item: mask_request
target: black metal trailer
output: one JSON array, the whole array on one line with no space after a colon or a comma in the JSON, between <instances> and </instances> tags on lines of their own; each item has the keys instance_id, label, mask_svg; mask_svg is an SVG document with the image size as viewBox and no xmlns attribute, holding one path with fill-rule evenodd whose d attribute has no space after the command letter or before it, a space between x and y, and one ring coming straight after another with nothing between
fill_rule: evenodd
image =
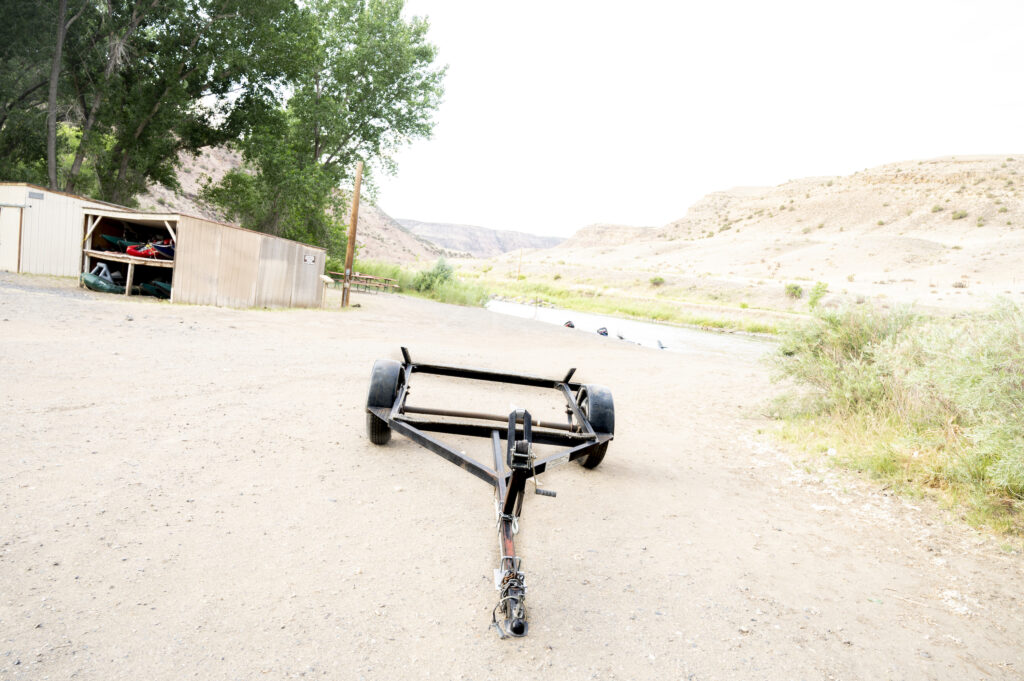
<instances>
[{"instance_id":1,"label":"black metal trailer","mask_svg":"<svg viewBox=\"0 0 1024 681\"><path fill-rule=\"evenodd\" d=\"M526 635L528 628L525 610L526 588L520 558L515 552L514 536L517 532L528 479L534 479L535 494L554 497L556 493L536 486L537 477L549 467L566 460L576 461L586 468L595 468L603 460L614 432L614 406L610 391L601 385L571 382L576 368L570 369L562 379L553 379L451 366L413 363L406 347L401 347L403 362L380 359L373 366L367 400L366 430L369 438L375 445L385 445L394 430L495 487L498 531L501 556L494 580L501 597L492 614L492 623L501 637ZM551 389L561 394L566 404L566 422L541 422L533 419L527 409L516 410L507 415L428 408L406 404L413 373ZM488 467L464 455L457 449L433 437L430 432L487 438L492 442L494 468ZM552 455L537 459L534 455L533 444L563 447Z\"/></svg>"}]
</instances>

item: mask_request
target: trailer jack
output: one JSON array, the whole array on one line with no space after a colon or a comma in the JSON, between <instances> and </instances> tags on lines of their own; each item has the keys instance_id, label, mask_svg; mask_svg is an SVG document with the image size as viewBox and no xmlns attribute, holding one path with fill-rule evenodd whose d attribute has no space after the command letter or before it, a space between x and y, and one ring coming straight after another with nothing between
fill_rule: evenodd
<instances>
[{"instance_id":1,"label":"trailer jack","mask_svg":"<svg viewBox=\"0 0 1024 681\"><path fill-rule=\"evenodd\" d=\"M571 382L575 367L560 380L451 366L413 363L407 349L402 347L403 362L378 359L373 366L367 400L366 428L369 439L376 445L386 444L395 431L495 487L500 560L495 573L495 586L500 595L492 613L492 624L501 638L526 636L529 628L525 608L526 588L521 557L516 554L514 537L518 530L528 480L533 479L535 494L555 498L556 493L538 486L538 477L550 466L574 460L586 468L594 468L600 464L614 435L614 408L611 393L604 386ZM557 390L566 401L567 423L535 421L526 409L516 409L506 416L468 411L459 411L407 405L411 378L416 373L552 389ZM491 442L494 467L484 466L429 433L450 434L488 438ZM552 455L538 459L534 454L534 444L562 447Z\"/></svg>"}]
</instances>

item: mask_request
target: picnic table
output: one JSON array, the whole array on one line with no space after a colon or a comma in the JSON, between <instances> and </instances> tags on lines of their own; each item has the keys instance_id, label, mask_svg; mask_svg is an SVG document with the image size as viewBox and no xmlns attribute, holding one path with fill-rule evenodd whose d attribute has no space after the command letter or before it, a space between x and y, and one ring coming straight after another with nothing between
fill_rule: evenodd
<instances>
[{"instance_id":1,"label":"picnic table","mask_svg":"<svg viewBox=\"0 0 1024 681\"><path fill-rule=\"evenodd\" d=\"M352 290L373 291L374 293L382 291L387 292L392 292L400 290L397 280L392 278L381 277L353 272L350 279ZM328 271L328 273L334 281L335 288L340 287L344 281L344 273L338 272Z\"/></svg>"}]
</instances>

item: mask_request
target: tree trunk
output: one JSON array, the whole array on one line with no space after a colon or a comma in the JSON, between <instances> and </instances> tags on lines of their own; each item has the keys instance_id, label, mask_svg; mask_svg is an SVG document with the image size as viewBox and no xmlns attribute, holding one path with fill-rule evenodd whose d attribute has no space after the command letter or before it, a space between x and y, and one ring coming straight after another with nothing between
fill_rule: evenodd
<instances>
[{"instance_id":1,"label":"tree trunk","mask_svg":"<svg viewBox=\"0 0 1024 681\"><path fill-rule=\"evenodd\" d=\"M76 154L66 182L64 192L73 193L76 180L84 160L86 145L86 141L95 123L98 111L103 98L100 90L94 94L94 99L87 118L82 128L82 134Z\"/></svg>"},{"instance_id":2,"label":"tree trunk","mask_svg":"<svg viewBox=\"0 0 1024 681\"><path fill-rule=\"evenodd\" d=\"M47 119L47 159L49 186L50 190L57 190L56 145L56 113L58 84L62 62L62 50L67 28L65 21L67 9L67 0L59 0L54 56L50 74Z\"/></svg>"},{"instance_id":3,"label":"tree trunk","mask_svg":"<svg viewBox=\"0 0 1024 681\"><path fill-rule=\"evenodd\" d=\"M118 51L124 47L138 28L146 13L159 5L160 0L152 0L149 6L140 12L140 7L134 4L130 21L123 34L113 41L108 49L107 62L102 83L93 93L94 98L86 120L83 125L81 138L65 187L66 192L72 192L85 157L86 142L92 132L100 106L103 100L105 92L118 65L119 56ZM111 39L115 37L111 34L106 34L106 38Z\"/></svg>"}]
</instances>

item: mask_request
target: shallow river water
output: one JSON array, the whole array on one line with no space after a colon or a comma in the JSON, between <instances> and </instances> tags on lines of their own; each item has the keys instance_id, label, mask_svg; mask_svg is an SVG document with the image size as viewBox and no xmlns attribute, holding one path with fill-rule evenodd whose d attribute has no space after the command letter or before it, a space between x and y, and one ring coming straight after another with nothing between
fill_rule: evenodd
<instances>
[{"instance_id":1,"label":"shallow river water","mask_svg":"<svg viewBox=\"0 0 1024 681\"><path fill-rule=\"evenodd\" d=\"M684 327L626 319L576 311L492 300L485 306L493 312L560 325L572 320L576 332L596 334L598 328L607 328L609 342L624 342L681 353L694 354L713 353L734 356L738 355L756 358L773 349L774 345L771 341L744 335L705 331Z\"/></svg>"}]
</instances>

